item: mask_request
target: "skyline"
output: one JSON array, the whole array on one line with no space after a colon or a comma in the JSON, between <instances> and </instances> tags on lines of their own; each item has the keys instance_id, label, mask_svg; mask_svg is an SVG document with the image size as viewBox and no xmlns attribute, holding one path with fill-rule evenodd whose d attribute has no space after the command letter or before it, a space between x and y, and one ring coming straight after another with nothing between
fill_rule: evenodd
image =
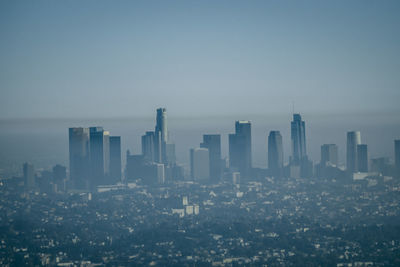
<instances>
[{"instance_id":1,"label":"skyline","mask_svg":"<svg viewBox=\"0 0 400 267\"><path fill-rule=\"evenodd\" d=\"M11 161L19 162L33 159L36 166L47 167L49 163L66 163L68 157L66 149L68 136L63 129L70 127L103 125L106 129L112 129L114 134L122 136L122 150L130 149L134 153L140 153L140 138L146 130L154 127L154 116L147 118L138 119L132 118L85 120L68 119L54 120L17 120L1 121L0 145L3 149L0 153L2 164ZM307 121L307 136L310 159L317 161L320 156L320 144L333 143L339 145L339 161L345 164L346 131L359 130L363 133L363 139L369 146L372 158L383 157L393 158L393 145L391 140L399 138L400 128L398 123L394 123L385 116L355 118L339 116L315 116L304 115ZM218 133L222 135L221 141L223 157L228 157L228 134L232 132L232 125L235 121L235 117L227 118L178 118L170 116L169 124L171 137L173 142L179 140L176 146L177 160L183 162L187 161L187 150L200 142L203 134L209 134ZM252 147L255 167L264 167L267 161L266 154L266 140L269 130L279 130L283 138L284 155L291 155L290 138L290 124L291 116L272 117L266 116L246 117L252 121L254 127ZM42 146L46 143L51 146Z\"/></svg>"},{"instance_id":2,"label":"skyline","mask_svg":"<svg viewBox=\"0 0 400 267\"><path fill-rule=\"evenodd\" d=\"M227 175L231 175L234 181L269 175L273 177L305 178L322 176L323 177L350 177L355 180L370 175L376 175L369 172L370 167L384 174L389 168L382 167L392 163L391 159L382 157L373 159L369 157L367 143L362 144L360 131L347 131L346 165L344 169L338 163L338 146L334 144L321 144L320 163L313 162L307 155L306 134L306 123L302 119L301 114L294 113L291 123L291 154L288 165L284 164L282 137L279 131L270 131L268 137L268 163L267 168L260 168L254 167L252 157L252 123L248 120L235 120L235 133L228 134L229 145L228 158L221 158L221 134L203 134L203 143L198 147L190 147L190 179L217 182ZM141 138L142 153L137 154L126 151L126 166L121 165L121 141L117 145L118 153L115 164L126 171L125 176L120 177L120 181L138 180L147 184L162 183L187 179L185 165L176 160L175 144L168 142L168 129L167 110L163 108L157 108L155 132L146 131ZM74 180L84 177L85 182L75 182L77 188L82 188L82 184L86 184L86 189L91 188L97 184L103 185L110 184L110 178L115 180L115 176L109 175L111 159L110 134L101 127L91 127L87 128L69 128L69 142L70 166L74 165L77 169ZM87 157L86 148L90 147L89 163L91 176L85 175L86 169L77 167L82 160ZM393 176L396 172L397 165L393 165ZM394 140L396 150L398 140ZM171 149L166 149L166 145L171 145Z\"/></svg>"},{"instance_id":3,"label":"skyline","mask_svg":"<svg viewBox=\"0 0 400 267\"><path fill-rule=\"evenodd\" d=\"M0 266L337 266L400 266L400 0L347 0L323 1L253 0L202 0L84 0L53 1L45 0L0 0L0 249Z\"/></svg>"},{"instance_id":4,"label":"skyline","mask_svg":"<svg viewBox=\"0 0 400 267\"><path fill-rule=\"evenodd\" d=\"M290 124L292 152L288 164L284 164L282 138L279 131L270 131L268 138L268 168L258 168L253 165L252 156L252 148L251 121L235 120L235 134L229 133L229 158L221 158L221 134L203 134L203 143L200 143L200 147L190 148L190 178L217 182L227 175L232 175L234 181L243 179L247 180L265 175L273 175L273 177L305 178L310 177L342 177L351 175L354 180L374 174L369 172L369 166L379 172L384 173L389 170L385 166L392 163L392 159L378 158L370 158L367 143L362 144L360 131L347 131L346 165L344 170L338 163L338 145L322 143L321 147L320 160L318 164L309 159L306 152L306 123L302 119L301 114L293 114L293 119ZM138 179L145 183L165 183L185 179L185 165L176 160L175 144L168 142L167 117L167 110L163 108L157 108L155 132L146 131L141 139L142 153L136 154L127 150L125 168L121 163L121 136L110 137L110 131L104 131L104 127L69 128L69 163L71 170L71 185L75 188L93 189L96 185L112 184L116 180L126 181ZM162 159L163 143L174 146L165 150L165 158ZM111 138L119 139L111 148ZM223 170L223 176L218 175L220 166ZM119 169L111 175L110 168ZM393 176L396 172L397 165L393 165L393 170ZM121 176L121 169L126 170L125 176ZM396 151L398 140L394 140ZM91 164L80 164L87 161ZM24 163L24 176L26 167ZM112 149L119 152L114 153ZM88 170L85 165L90 166ZM395 151L396 158L398 153ZM88 148L90 152L88 157ZM151 156L159 154L155 157Z\"/></svg>"},{"instance_id":5,"label":"skyline","mask_svg":"<svg viewBox=\"0 0 400 267\"><path fill-rule=\"evenodd\" d=\"M300 3L256 1L252 3L237 2L201 3L176 1L162 2L125 2L111 3L104 1L33 2L1 1L0 6L0 32L4 38L0 46L0 119L27 118L70 118L144 116L159 106L167 106L171 116L214 116L218 114L222 116L273 113L289 113L294 100L296 112L312 114L322 112L331 113L400 113L396 100L400 97L398 72L400 59L400 19L397 15L400 5L397 1L388 1L378 4L372 1L338 1L323 4L316 1Z\"/></svg>"}]
</instances>

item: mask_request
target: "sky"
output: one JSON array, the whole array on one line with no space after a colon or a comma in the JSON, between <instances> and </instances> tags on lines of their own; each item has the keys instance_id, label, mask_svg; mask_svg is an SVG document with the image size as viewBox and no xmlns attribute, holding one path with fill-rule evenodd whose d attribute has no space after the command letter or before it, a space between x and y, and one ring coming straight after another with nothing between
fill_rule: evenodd
<instances>
[{"instance_id":1,"label":"sky","mask_svg":"<svg viewBox=\"0 0 400 267\"><path fill-rule=\"evenodd\" d=\"M312 114L337 113L383 113L400 114L400 1L120 1L25 1L1 0L0 8L0 119L29 118L103 118L141 116L153 116L156 107L166 107L170 116L204 116L290 113L293 101L297 112Z\"/></svg>"}]
</instances>

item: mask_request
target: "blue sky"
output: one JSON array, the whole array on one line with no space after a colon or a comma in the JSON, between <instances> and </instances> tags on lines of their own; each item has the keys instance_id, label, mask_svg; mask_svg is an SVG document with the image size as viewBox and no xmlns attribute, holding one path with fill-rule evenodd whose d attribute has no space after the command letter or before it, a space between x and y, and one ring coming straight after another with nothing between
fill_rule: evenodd
<instances>
[{"instance_id":1,"label":"blue sky","mask_svg":"<svg viewBox=\"0 0 400 267\"><path fill-rule=\"evenodd\" d=\"M101 1L14 1L2 0L0 6L0 118L88 117L152 116L157 106L167 107L170 115L201 116L288 113L294 100L297 111L310 113L345 113L384 112L399 113L400 81L400 1Z\"/></svg>"}]
</instances>

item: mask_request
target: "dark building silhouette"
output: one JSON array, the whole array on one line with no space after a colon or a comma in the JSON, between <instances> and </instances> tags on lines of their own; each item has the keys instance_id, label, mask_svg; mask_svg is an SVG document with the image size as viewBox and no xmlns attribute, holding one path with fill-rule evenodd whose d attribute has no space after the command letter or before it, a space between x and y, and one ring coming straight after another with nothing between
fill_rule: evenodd
<instances>
[{"instance_id":1,"label":"dark building silhouette","mask_svg":"<svg viewBox=\"0 0 400 267\"><path fill-rule=\"evenodd\" d=\"M200 145L201 148L207 148L209 152L209 165L210 173L209 175L212 180L212 181L216 182L220 180L221 178L222 173L221 164L222 164L221 160L221 135L217 134L205 134L207 135L203 135L203 141Z\"/></svg>"},{"instance_id":2,"label":"dark building silhouette","mask_svg":"<svg viewBox=\"0 0 400 267\"><path fill-rule=\"evenodd\" d=\"M109 169L110 169L109 175L110 179L110 182L114 184L120 181L121 181L121 171L122 167L121 158L121 137L119 136L110 136L109 140L110 142L110 157L109 155L110 161L110 165Z\"/></svg>"},{"instance_id":3,"label":"dark building silhouette","mask_svg":"<svg viewBox=\"0 0 400 267\"><path fill-rule=\"evenodd\" d=\"M30 163L24 163L23 166L23 171L24 185L26 189L33 189L35 186L35 179L34 166Z\"/></svg>"},{"instance_id":4,"label":"dark building silhouette","mask_svg":"<svg viewBox=\"0 0 400 267\"><path fill-rule=\"evenodd\" d=\"M396 140L394 141L395 145L394 151L395 155L395 171L398 176L400 176L400 140Z\"/></svg>"},{"instance_id":5,"label":"dark building silhouette","mask_svg":"<svg viewBox=\"0 0 400 267\"><path fill-rule=\"evenodd\" d=\"M252 166L252 162L251 137L251 121L236 121L235 126L235 134L229 134L229 151L230 169L236 170L240 172L241 178L248 178Z\"/></svg>"},{"instance_id":6,"label":"dark building silhouette","mask_svg":"<svg viewBox=\"0 0 400 267\"><path fill-rule=\"evenodd\" d=\"M74 187L80 189L86 188L88 184L90 175L90 161L89 138L89 128L69 128L69 162L70 178Z\"/></svg>"},{"instance_id":7,"label":"dark building silhouette","mask_svg":"<svg viewBox=\"0 0 400 267\"><path fill-rule=\"evenodd\" d=\"M390 163L390 162L389 158L385 157L380 157L378 158L374 158L370 160L370 166L369 171L379 173L385 176L389 176L393 175L393 171L392 166Z\"/></svg>"},{"instance_id":8,"label":"dark building silhouette","mask_svg":"<svg viewBox=\"0 0 400 267\"><path fill-rule=\"evenodd\" d=\"M190 149L190 159L191 173L191 177L193 180L202 181L208 181L210 177L210 171L209 150L206 148L193 148L195 149Z\"/></svg>"},{"instance_id":9,"label":"dark building silhouette","mask_svg":"<svg viewBox=\"0 0 400 267\"><path fill-rule=\"evenodd\" d=\"M357 168L359 172L368 172L368 149L366 144L360 144L358 145L357 146Z\"/></svg>"},{"instance_id":10,"label":"dark building silhouette","mask_svg":"<svg viewBox=\"0 0 400 267\"><path fill-rule=\"evenodd\" d=\"M155 162L162 163L166 162L166 144L168 141L168 137L167 118L166 109L164 108L158 108L157 111L156 119L155 134L154 145L155 143Z\"/></svg>"},{"instance_id":11,"label":"dark building silhouette","mask_svg":"<svg viewBox=\"0 0 400 267\"><path fill-rule=\"evenodd\" d=\"M90 156L91 178L91 187L99 185L105 183L105 178L109 173L109 133L101 127L90 127Z\"/></svg>"},{"instance_id":12,"label":"dark building silhouette","mask_svg":"<svg viewBox=\"0 0 400 267\"><path fill-rule=\"evenodd\" d=\"M56 187L54 190L55 192L64 191L66 190L66 177L67 179L66 172L66 167L56 164L53 168L52 171L53 178L53 182Z\"/></svg>"},{"instance_id":13,"label":"dark building silhouette","mask_svg":"<svg viewBox=\"0 0 400 267\"><path fill-rule=\"evenodd\" d=\"M155 132L151 131L147 131L141 138L142 152L142 154L146 160L152 162L156 161L155 154Z\"/></svg>"},{"instance_id":14,"label":"dark building silhouette","mask_svg":"<svg viewBox=\"0 0 400 267\"><path fill-rule=\"evenodd\" d=\"M330 165L331 166L337 166L338 164L338 149L337 145L333 144L325 144L321 146L321 163L320 161L321 166L326 166Z\"/></svg>"},{"instance_id":15,"label":"dark building silhouette","mask_svg":"<svg viewBox=\"0 0 400 267\"><path fill-rule=\"evenodd\" d=\"M302 119L300 114L293 114L293 120L291 123L291 137L292 155L290 159L290 164L289 168L291 177L311 177L313 174L313 163L308 159L306 147L305 123Z\"/></svg>"},{"instance_id":16,"label":"dark building silhouette","mask_svg":"<svg viewBox=\"0 0 400 267\"><path fill-rule=\"evenodd\" d=\"M175 144L173 143L166 143L165 146L165 164L170 165L174 165L176 162L175 148Z\"/></svg>"},{"instance_id":17,"label":"dark building silhouette","mask_svg":"<svg viewBox=\"0 0 400 267\"><path fill-rule=\"evenodd\" d=\"M291 163L295 164L296 165L300 164L303 159L307 156L306 148L305 127L305 123L302 119L300 114L293 114L293 120L291 123L291 136L292 152Z\"/></svg>"},{"instance_id":18,"label":"dark building silhouette","mask_svg":"<svg viewBox=\"0 0 400 267\"><path fill-rule=\"evenodd\" d=\"M270 131L268 138L268 168L271 175L274 176L278 177L282 175L283 173L283 150L282 137L279 131Z\"/></svg>"},{"instance_id":19,"label":"dark building silhouette","mask_svg":"<svg viewBox=\"0 0 400 267\"><path fill-rule=\"evenodd\" d=\"M52 172L53 170L53 177L55 181L62 181L66 179L66 167L58 164L54 166Z\"/></svg>"},{"instance_id":20,"label":"dark building silhouette","mask_svg":"<svg viewBox=\"0 0 400 267\"><path fill-rule=\"evenodd\" d=\"M159 183L165 183L165 173L164 164L149 162L145 159L143 155L131 155L127 154L126 173L126 178L128 182L133 181L139 180L143 183L149 185L153 185Z\"/></svg>"},{"instance_id":21,"label":"dark building silhouette","mask_svg":"<svg viewBox=\"0 0 400 267\"><path fill-rule=\"evenodd\" d=\"M347 133L347 141L346 162L346 167L348 172L353 173L358 171L357 162L358 164L357 155L357 145L361 144L361 136L359 131L352 131Z\"/></svg>"}]
</instances>

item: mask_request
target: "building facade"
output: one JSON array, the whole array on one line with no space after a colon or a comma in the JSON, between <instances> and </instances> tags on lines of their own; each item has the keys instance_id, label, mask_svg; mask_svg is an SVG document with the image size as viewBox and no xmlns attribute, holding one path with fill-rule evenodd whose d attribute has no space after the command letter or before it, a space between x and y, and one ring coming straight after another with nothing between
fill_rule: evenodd
<instances>
[{"instance_id":1,"label":"building facade","mask_svg":"<svg viewBox=\"0 0 400 267\"><path fill-rule=\"evenodd\" d=\"M221 135L217 134L205 134L207 135L203 135L203 141L200 145L201 148L205 148L208 149L209 153L209 159L210 175L209 173L210 178L214 181L219 181L221 178L222 173L221 162Z\"/></svg>"},{"instance_id":2,"label":"building facade","mask_svg":"<svg viewBox=\"0 0 400 267\"><path fill-rule=\"evenodd\" d=\"M279 131L270 131L268 138L268 168L271 175L274 176L278 177L282 175L283 165L283 150L282 137Z\"/></svg>"},{"instance_id":3,"label":"building facade","mask_svg":"<svg viewBox=\"0 0 400 267\"><path fill-rule=\"evenodd\" d=\"M357 145L361 145L361 135L359 131L351 131L347 133L346 163L346 167L348 172L353 173L358 171L357 162L358 164L357 153Z\"/></svg>"},{"instance_id":4,"label":"building facade","mask_svg":"<svg viewBox=\"0 0 400 267\"><path fill-rule=\"evenodd\" d=\"M229 134L229 165L232 170L240 171L242 178L248 178L252 167L251 130L251 121L236 121L235 126L235 134Z\"/></svg>"}]
</instances>

